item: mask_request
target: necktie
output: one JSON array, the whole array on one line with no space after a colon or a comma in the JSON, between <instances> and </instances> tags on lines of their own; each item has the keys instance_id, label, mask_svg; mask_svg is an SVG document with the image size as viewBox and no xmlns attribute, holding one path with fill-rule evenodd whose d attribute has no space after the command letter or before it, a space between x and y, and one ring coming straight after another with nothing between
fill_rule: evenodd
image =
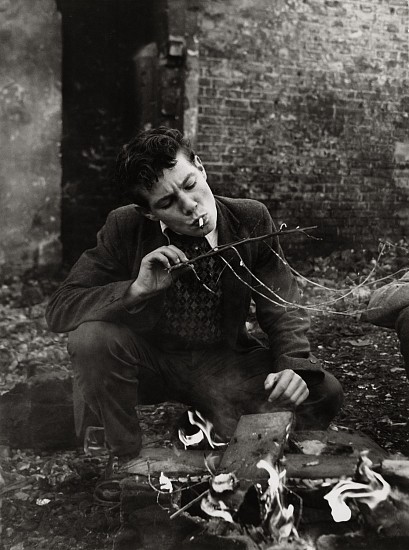
<instances>
[{"instance_id":1,"label":"necktie","mask_svg":"<svg viewBox=\"0 0 409 550\"><path fill-rule=\"evenodd\" d=\"M222 292L220 279L222 264L218 256L204 257L193 264L194 271L190 270L176 278L166 294L164 312L158 328L166 335L177 338L181 343L181 347L188 348L196 348L218 342L222 339L221 325L221 306ZM212 249L205 237L192 237L174 234L168 230L168 235L172 244L182 250L190 260Z\"/></svg>"},{"instance_id":2,"label":"necktie","mask_svg":"<svg viewBox=\"0 0 409 550\"><path fill-rule=\"evenodd\" d=\"M172 244L184 252L189 260L193 259L207 252L211 249L210 245L205 237L193 237L174 233L168 230L168 234L171 244ZM194 277L196 276L196 280L199 279L204 284L208 286L215 282L214 272L217 262L210 258L203 258L191 265L194 270L194 274L192 271L186 278L186 284Z\"/></svg>"}]
</instances>

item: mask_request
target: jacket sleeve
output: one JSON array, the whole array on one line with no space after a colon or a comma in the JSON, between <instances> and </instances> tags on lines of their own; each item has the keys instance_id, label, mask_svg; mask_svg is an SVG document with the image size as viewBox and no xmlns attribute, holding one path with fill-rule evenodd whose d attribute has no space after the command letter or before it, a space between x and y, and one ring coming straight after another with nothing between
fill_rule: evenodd
<instances>
[{"instance_id":1,"label":"jacket sleeve","mask_svg":"<svg viewBox=\"0 0 409 550\"><path fill-rule=\"evenodd\" d=\"M375 290L372 294L366 312L362 315L362 320L372 323L372 324L387 328L394 328L399 315L402 310L409 306L409 271L399 280L388 284Z\"/></svg>"},{"instance_id":2,"label":"jacket sleeve","mask_svg":"<svg viewBox=\"0 0 409 550\"><path fill-rule=\"evenodd\" d=\"M259 248L254 273L259 281L255 280L256 289L253 293L253 298L256 304L256 312L259 325L268 337L273 360L276 370L291 369L295 371L303 371L304 375L310 372L323 376L320 361L311 354L310 345L307 335L310 328L310 319L308 314L300 305L300 295L297 283L285 258L277 236L264 241L259 241ZM267 209L263 204L263 230L266 234L277 231Z\"/></svg>"},{"instance_id":3,"label":"jacket sleeve","mask_svg":"<svg viewBox=\"0 0 409 550\"><path fill-rule=\"evenodd\" d=\"M115 212L110 213L103 228L98 233L96 247L84 252L72 269L67 278L52 296L46 310L46 320L51 331L58 332L66 332L74 330L82 323L88 321L131 322L143 322L146 303L142 304L139 309L131 314L125 309L122 299L127 290L134 280L127 265L125 251L122 245Z\"/></svg>"}]
</instances>

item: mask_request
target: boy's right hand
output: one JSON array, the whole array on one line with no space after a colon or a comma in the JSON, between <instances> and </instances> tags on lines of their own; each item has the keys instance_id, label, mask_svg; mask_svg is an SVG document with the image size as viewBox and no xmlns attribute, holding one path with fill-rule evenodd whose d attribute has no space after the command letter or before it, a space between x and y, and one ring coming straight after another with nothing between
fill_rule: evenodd
<instances>
[{"instance_id":1,"label":"boy's right hand","mask_svg":"<svg viewBox=\"0 0 409 550\"><path fill-rule=\"evenodd\" d=\"M172 275L169 271L170 267L189 261L183 251L173 245L169 245L160 247L146 255L142 260L138 277L130 287L125 297L126 305L134 305L140 301L150 298L169 287L173 281Z\"/></svg>"}]
</instances>

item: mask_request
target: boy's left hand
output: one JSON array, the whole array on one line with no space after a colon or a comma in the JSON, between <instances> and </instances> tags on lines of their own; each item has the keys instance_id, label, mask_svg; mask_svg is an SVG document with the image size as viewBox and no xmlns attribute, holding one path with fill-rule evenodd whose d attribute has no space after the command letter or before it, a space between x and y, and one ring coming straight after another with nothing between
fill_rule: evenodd
<instances>
[{"instance_id":1,"label":"boy's left hand","mask_svg":"<svg viewBox=\"0 0 409 550\"><path fill-rule=\"evenodd\" d=\"M301 377L292 370L287 369L276 373L270 373L265 380L264 384L265 390L272 390L267 400L278 406L295 408L303 402L309 395L309 391L306 383Z\"/></svg>"}]
</instances>

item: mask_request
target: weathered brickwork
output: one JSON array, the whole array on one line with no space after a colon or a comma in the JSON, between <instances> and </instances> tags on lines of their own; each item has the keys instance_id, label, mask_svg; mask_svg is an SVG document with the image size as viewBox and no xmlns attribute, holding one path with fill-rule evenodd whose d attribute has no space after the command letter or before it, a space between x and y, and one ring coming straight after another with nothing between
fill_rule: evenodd
<instances>
[{"instance_id":1,"label":"weathered brickwork","mask_svg":"<svg viewBox=\"0 0 409 550\"><path fill-rule=\"evenodd\" d=\"M379 238L401 236L409 233L409 152L408 6L406 0L214 0L201 3L199 21L199 63L200 71L197 146L215 191L223 194L256 198L266 203L278 223L285 222L290 226L317 224L322 239L316 246L322 251L345 246L374 246Z\"/></svg>"}]
</instances>

